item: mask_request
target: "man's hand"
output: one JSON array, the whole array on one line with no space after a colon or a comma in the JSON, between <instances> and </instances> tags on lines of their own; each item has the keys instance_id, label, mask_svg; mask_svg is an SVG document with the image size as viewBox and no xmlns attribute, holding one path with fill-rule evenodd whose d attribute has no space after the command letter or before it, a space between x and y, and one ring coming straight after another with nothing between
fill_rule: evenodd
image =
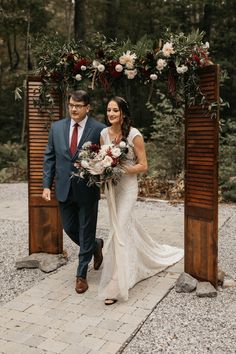
<instances>
[{"instance_id":1,"label":"man's hand","mask_svg":"<svg viewBox=\"0 0 236 354\"><path fill-rule=\"evenodd\" d=\"M50 201L51 199L51 190L48 188L44 188L43 191L42 198L46 201Z\"/></svg>"}]
</instances>

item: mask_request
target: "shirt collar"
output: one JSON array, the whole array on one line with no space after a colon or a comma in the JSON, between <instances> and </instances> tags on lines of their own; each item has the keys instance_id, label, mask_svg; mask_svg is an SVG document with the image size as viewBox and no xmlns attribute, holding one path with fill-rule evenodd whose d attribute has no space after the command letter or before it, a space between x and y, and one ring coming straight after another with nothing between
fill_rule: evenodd
<instances>
[{"instance_id":1,"label":"shirt collar","mask_svg":"<svg viewBox=\"0 0 236 354\"><path fill-rule=\"evenodd\" d=\"M88 117L88 115L86 115L84 119L78 123L81 128L84 128L86 124ZM72 119L71 120L71 126L73 127L77 122Z\"/></svg>"}]
</instances>

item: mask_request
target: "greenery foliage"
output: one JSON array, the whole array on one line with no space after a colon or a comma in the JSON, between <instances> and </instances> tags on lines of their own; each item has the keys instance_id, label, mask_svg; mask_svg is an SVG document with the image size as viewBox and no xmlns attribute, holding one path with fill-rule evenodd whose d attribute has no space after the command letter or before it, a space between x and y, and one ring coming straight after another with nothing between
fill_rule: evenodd
<instances>
[{"instance_id":1,"label":"greenery foliage","mask_svg":"<svg viewBox=\"0 0 236 354\"><path fill-rule=\"evenodd\" d=\"M184 124L184 106L174 107L171 101L163 94L159 91L156 92L157 101L156 105L149 103L146 104L154 116L153 120L151 138L152 144L156 144L156 149L155 153L156 159L156 165L153 169L153 161L151 164L152 173L157 175L161 179L174 179L184 170Z\"/></svg>"},{"instance_id":2,"label":"greenery foliage","mask_svg":"<svg viewBox=\"0 0 236 354\"><path fill-rule=\"evenodd\" d=\"M14 182L25 181L27 178L27 159L26 152L22 145L15 143L7 142L7 143L0 145L0 183L7 182Z\"/></svg>"},{"instance_id":3,"label":"greenery foliage","mask_svg":"<svg viewBox=\"0 0 236 354\"><path fill-rule=\"evenodd\" d=\"M222 197L226 200L232 201L236 202L236 122L230 119L229 119L222 124L222 128L220 140L221 140L220 149L219 173L220 185L222 193Z\"/></svg>"}]
</instances>

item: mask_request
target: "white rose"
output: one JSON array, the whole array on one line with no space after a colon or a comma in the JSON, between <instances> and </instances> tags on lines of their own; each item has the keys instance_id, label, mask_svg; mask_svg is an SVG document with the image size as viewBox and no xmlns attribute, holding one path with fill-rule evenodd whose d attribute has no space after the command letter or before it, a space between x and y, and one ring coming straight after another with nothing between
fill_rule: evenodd
<instances>
[{"instance_id":1,"label":"white rose","mask_svg":"<svg viewBox=\"0 0 236 354\"><path fill-rule=\"evenodd\" d=\"M121 151L120 148L116 147L114 148L112 148L112 155L116 158L120 156L121 155Z\"/></svg>"},{"instance_id":2,"label":"white rose","mask_svg":"<svg viewBox=\"0 0 236 354\"><path fill-rule=\"evenodd\" d=\"M102 145L100 149L99 154L106 155L107 150L111 147L110 146L105 144L103 145Z\"/></svg>"},{"instance_id":3,"label":"white rose","mask_svg":"<svg viewBox=\"0 0 236 354\"><path fill-rule=\"evenodd\" d=\"M156 66L159 71L163 70L164 68L167 64L166 60L162 59L158 59L157 62L157 66Z\"/></svg>"},{"instance_id":4,"label":"white rose","mask_svg":"<svg viewBox=\"0 0 236 354\"><path fill-rule=\"evenodd\" d=\"M180 66L176 68L177 72L177 73L182 74L186 72L187 72L188 68L187 66L183 65Z\"/></svg>"},{"instance_id":5,"label":"white rose","mask_svg":"<svg viewBox=\"0 0 236 354\"><path fill-rule=\"evenodd\" d=\"M81 162L81 166L84 168L89 168L89 164L86 160L82 160Z\"/></svg>"},{"instance_id":6,"label":"white rose","mask_svg":"<svg viewBox=\"0 0 236 354\"><path fill-rule=\"evenodd\" d=\"M163 46L162 50L163 54L165 57L169 57L170 55L175 53L174 49L173 48L173 44L170 42L166 42Z\"/></svg>"},{"instance_id":7,"label":"white rose","mask_svg":"<svg viewBox=\"0 0 236 354\"><path fill-rule=\"evenodd\" d=\"M115 70L118 72L122 72L123 70L123 66L119 64L118 63L115 67Z\"/></svg>"},{"instance_id":8,"label":"white rose","mask_svg":"<svg viewBox=\"0 0 236 354\"><path fill-rule=\"evenodd\" d=\"M87 67L84 65L82 65L81 68L82 71L86 71Z\"/></svg>"},{"instance_id":9,"label":"white rose","mask_svg":"<svg viewBox=\"0 0 236 354\"><path fill-rule=\"evenodd\" d=\"M102 173L104 169L104 167L102 163L103 162L98 161L100 162L96 162L93 166L89 168L89 172L93 175L98 175Z\"/></svg>"},{"instance_id":10,"label":"white rose","mask_svg":"<svg viewBox=\"0 0 236 354\"><path fill-rule=\"evenodd\" d=\"M133 69L135 70L125 70L125 73L128 79L134 79L134 78L137 74L137 69Z\"/></svg>"},{"instance_id":11,"label":"white rose","mask_svg":"<svg viewBox=\"0 0 236 354\"><path fill-rule=\"evenodd\" d=\"M106 169L106 167L110 167L113 161L111 157L107 155L102 162L103 165Z\"/></svg>"},{"instance_id":12,"label":"white rose","mask_svg":"<svg viewBox=\"0 0 236 354\"><path fill-rule=\"evenodd\" d=\"M96 67L97 69L98 65L100 65L100 62L96 60L95 61L94 59L92 64L95 69Z\"/></svg>"},{"instance_id":13,"label":"white rose","mask_svg":"<svg viewBox=\"0 0 236 354\"><path fill-rule=\"evenodd\" d=\"M126 147L126 143L123 141L122 140L119 144L120 148L125 148Z\"/></svg>"},{"instance_id":14,"label":"white rose","mask_svg":"<svg viewBox=\"0 0 236 354\"><path fill-rule=\"evenodd\" d=\"M157 80L157 78L158 78L156 74L151 74L150 77L151 80Z\"/></svg>"},{"instance_id":15,"label":"white rose","mask_svg":"<svg viewBox=\"0 0 236 354\"><path fill-rule=\"evenodd\" d=\"M104 72L105 68L106 67L102 64L99 64L97 67L98 71L100 72Z\"/></svg>"},{"instance_id":16,"label":"white rose","mask_svg":"<svg viewBox=\"0 0 236 354\"><path fill-rule=\"evenodd\" d=\"M81 74L77 74L75 77L75 78L77 81L81 81L82 79L82 78Z\"/></svg>"}]
</instances>

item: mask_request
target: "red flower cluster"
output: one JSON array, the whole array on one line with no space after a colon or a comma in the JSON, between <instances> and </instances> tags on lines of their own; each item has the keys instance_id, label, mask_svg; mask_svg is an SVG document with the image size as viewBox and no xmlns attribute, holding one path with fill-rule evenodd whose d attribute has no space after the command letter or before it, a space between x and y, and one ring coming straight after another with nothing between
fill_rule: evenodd
<instances>
[{"instance_id":1,"label":"red flower cluster","mask_svg":"<svg viewBox=\"0 0 236 354\"><path fill-rule=\"evenodd\" d=\"M108 67L109 73L113 78L117 78L121 76L122 74L122 72L117 72L115 69L116 65L120 63L119 62L114 60L113 60L109 62Z\"/></svg>"},{"instance_id":2,"label":"red flower cluster","mask_svg":"<svg viewBox=\"0 0 236 354\"><path fill-rule=\"evenodd\" d=\"M81 59L75 63L73 69L72 68L72 73L74 76L81 72L81 66L88 66L90 64L89 60L88 60L84 58Z\"/></svg>"}]
</instances>

